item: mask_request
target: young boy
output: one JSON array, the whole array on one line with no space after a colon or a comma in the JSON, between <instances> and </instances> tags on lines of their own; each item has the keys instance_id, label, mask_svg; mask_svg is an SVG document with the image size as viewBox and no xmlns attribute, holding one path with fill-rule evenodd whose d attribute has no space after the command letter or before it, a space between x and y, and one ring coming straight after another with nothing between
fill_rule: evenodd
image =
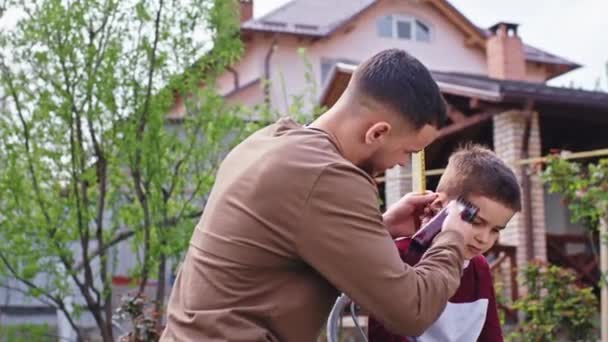
<instances>
[{"instance_id":1,"label":"young boy","mask_svg":"<svg viewBox=\"0 0 608 342\"><path fill-rule=\"evenodd\" d=\"M437 186L438 199L431 205L431 211L436 212L452 200L462 196L480 209L476 218L473 222L475 233L469 241L465 241L465 263L460 286L436 322L420 336L414 337L397 336L393 334L371 316L369 324L369 342L454 341L475 341L490 342L503 341L489 265L482 254L488 251L498 239L499 234L516 212L521 210L520 188L512 170L490 150L477 145L469 145L451 155L446 169ZM395 242L403 260L409 247L410 239L406 238Z\"/></svg>"}]
</instances>

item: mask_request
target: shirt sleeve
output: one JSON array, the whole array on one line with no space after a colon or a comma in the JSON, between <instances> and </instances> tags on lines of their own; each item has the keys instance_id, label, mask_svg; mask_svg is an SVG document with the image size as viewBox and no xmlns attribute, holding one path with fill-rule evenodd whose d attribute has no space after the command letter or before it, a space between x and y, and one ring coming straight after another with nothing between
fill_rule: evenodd
<instances>
[{"instance_id":1,"label":"shirt sleeve","mask_svg":"<svg viewBox=\"0 0 608 342\"><path fill-rule=\"evenodd\" d=\"M357 303L366 309L393 332L402 335L419 336L436 320L443 310L448 300L458 288L461 276L463 260L463 238L461 234L453 231L442 232L436 238L432 246L414 268L402 262L393 241L383 223L378 206L377 192L367 176L354 166L338 164L326 167L320 175L309 196L297 236L296 248L299 255L337 288L345 293Z\"/></svg>"}]
</instances>

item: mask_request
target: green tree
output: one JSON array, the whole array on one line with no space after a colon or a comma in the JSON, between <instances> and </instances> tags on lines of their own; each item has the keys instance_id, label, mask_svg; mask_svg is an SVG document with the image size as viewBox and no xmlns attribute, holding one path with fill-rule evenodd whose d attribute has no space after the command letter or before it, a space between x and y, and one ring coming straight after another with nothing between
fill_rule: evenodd
<instances>
[{"instance_id":1,"label":"green tree","mask_svg":"<svg viewBox=\"0 0 608 342\"><path fill-rule=\"evenodd\" d=\"M165 290L163 278L169 260L181 258L224 153L256 127L241 118L244 110L226 105L214 86L216 78L224 68L237 60L241 52L236 1L216 0L9 0L6 10L21 17L16 27L0 32L0 93L3 98L0 120L0 276L16 278L31 296L41 298L63 312L80 337L77 321L81 312L88 312L94 319L104 341L112 341L112 272L117 261L111 258L112 247L130 242L140 266L133 270L141 293L150 277L159 277L156 310L162 309ZM167 120L177 98L183 102L187 114L177 119ZM71 296L83 299L72 306L65 299Z\"/></svg>"},{"instance_id":2,"label":"green tree","mask_svg":"<svg viewBox=\"0 0 608 342\"><path fill-rule=\"evenodd\" d=\"M544 182L548 184L550 192L561 194L566 202L571 213L573 221L583 223L589 230L597 230L601 218L608 218L608 159L601 159L596 163L592 163L585 165L578 163L570 162L562 158L556 157L551 157L548 161L545 169L542 175Z\"/></svg>"},{"instance_id":3,"label":"green tree","mask_svg":"<svg viewBox=\"0 0 608 342\"><path fill-rule=\"evenodd\" d=\"M592 292L592 288L579 288L575 283L575 277L573 273L560 267L546 265L540 262L530 262L523 271L523 280L528 292L512 306L524 313L525 319L517 325L516 331L508 335L508 340L543 342L556 341L560 335L567 336L569 341L592 341L596 339L595 334L594 318L597 312L597 298Z\"/></svg>"},{"instance_id":4,"label":"green tree","mask_svg":"<svg viewBox=\"0 0 608 342\"><path fill-rule=\"evenodd\" d=\"M601 220L608 221L608 159L601 159L596 162L583 164L573 162L557 157L550 157L542 175L544 182L548 184L550 192L561 194L566 202L571 213L573 221L582 223L592 233L597 232ZM602 272L599 286L608 286L607 275ZM600 236L600 244L608 244L607 236ZM573 310L560 312L565 318Z\"/></svg>"}]
</instances>

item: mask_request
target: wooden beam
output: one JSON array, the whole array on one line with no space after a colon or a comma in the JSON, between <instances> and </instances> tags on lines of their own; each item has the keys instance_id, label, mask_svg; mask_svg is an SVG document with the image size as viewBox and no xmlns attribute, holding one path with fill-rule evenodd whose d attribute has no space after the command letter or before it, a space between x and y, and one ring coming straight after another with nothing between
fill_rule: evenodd
<instances>
[{"instance_id":1,"label":"wooden beam","mask_svg":"<svg viewBox=\"0 0 608 342\"><path fill-rule=\"evenodd\" d=\"M585 265L579 261L569 256L565 251L565 246L556 242L551 241L547 241L547 247L548 251L551 251L553 256L557 258L559 262L575 270L577 276L577 280L584 281L588 284L593 284L598 281L589 272L585 272Z\"/></svg>"},{"instance_id":2,"label":"wooden beam","mask_svg":"<svg viewBox=\"0 0 608 342\"><path fill-rule=\"evenodd\" d=\"M473 97L469 99L469 108L473 109L477 109L481 108L481 104L479 98Z\"/></svg>"},{"instance_id":3,"label":"wooden beam","mask_svg":"<svg viewBox=\"0 0 608 342\"><path fill-rule=\"evenodd\" d=\"M568 159L581 159L599 156L608 156L608 148L604 149L574 153L569 154L561 158ZM548 157L540 157L536 158L532 158L525 160L521 160L515 162L517 163L535 163L542 162L546 161ZM426 176L433 176L442 175L445 169L441 168L439 169L433 169L425 171ZM400 178L407 179L411 178L411 174L403 174L398 177ZM377 182L381 182L385 181L385 177L379 177L375 179ZM445 128L452 127L449 126Z\"/></svg>"},{"instance_id":4,"label":"wooden beam","mask_svg":"<svg viewBox=\"0 0 608 342\"><path fill-rule=\"evenodd\" d=\"M470 35L464 39L464 45L468 47L472 47L479 43L479 39L478 38L471 35Z\"/></svg>"},{"instance_id":5,"label":"wooden beam","mask_svg":"<svg viewBox=\"0 0 608 342\"><path fill-rule=\"evenodd\" d=\"M583 234L563 233L558 234L550 233L546 233L547 239L561 243L574 243L585 244L589 243L589 237Z\"/></svg>"},{"instance_id":6,"label":"wooden beam","mask_svg":"<svg viewBox=\"0 0 608 342\"><path fill-rule=\"evenodd\" d=\"M562 159L568 160L579 159L583 159L595 157L599 157L608 156L608 148L600 149L591 151L587 151L571 153L566 154L562 155L557 155ZM545 156L546 157L538 157L523 159L518 161L519 165L542 163L546 162L550 158Z\"/></svg>"},{"instance_id":7,"label":"wooden beam","mask_svg":"<svg viewBox=\"0 0 608 342\"><path fill-rule=\"evenodd\" d=\"M495 260L490 263L490 270L493 271L499 267L508 257L506 254L502 254Z\"/></svg>"},{"instance_id":8,"label":"wooden beam","mask_svg":"<svg viewBox=\"0 0 608 342\"><path fill-rule=\"evenodd\" d=\"M461 131L467 128L471 127L489 119L495 114L493 113L483 113L474 116L468 117L456 123L450 125L441 129L440 130L437 139L444 138L453 134Z\"/></svg>"},{"instance_id":9,"label":"wooden beam","mask_svg":"<svg viewBox=\"0 0 608 342\"><path fill-rule=\"evenodd\" d=\"M442 14L450 21L455 25L461 29L468 36L467 41L470 41L474 45L478 44L481 48L485 50L485 38L481 34L466 17L456 9L444 0L432 0L428 1L437 8L441 14Z\"/></svg>"},{"instance_id":10,"label":"wooden beam","mask_svg":"<svg viewBox=\"0 0 608 342\"><path fill-rule=\"evenodd\" d=\"M447 114L448 118L454 123L458 123L464 121L467 117L459 110L454 106L452 105L448 105Z\"/></svg>"}]
</instances>

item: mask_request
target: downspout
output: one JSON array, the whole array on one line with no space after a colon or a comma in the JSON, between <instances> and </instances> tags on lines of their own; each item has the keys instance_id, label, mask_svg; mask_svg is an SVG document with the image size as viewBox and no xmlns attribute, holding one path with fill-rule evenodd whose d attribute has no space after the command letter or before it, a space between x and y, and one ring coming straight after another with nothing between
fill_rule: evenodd
<instances>
[{"instance_id":1,"label":"downspout","mask_svg":"<svg viewBox=\"0 0 608 342\"><path fill-rule=\"evenodd\" d=\"M526 246L526 260L531 261L534 257L533 221L533 213L531 183L528 164L522 164L520 167L520 171L522 176L523 204L524 225ZM525 160L529 158L529 147L533 114L532 110L533 106L533 101L528 99L522 112L525 121L522 139L522 144L520 156L520 160Z\"/></svg>"},{"instance_id":2,"label":"downspout","mask_svg":"<svg viewBox=\"0 0 608 342\"><path fill-rule=\"evenodd\" d=\"M238 73L235 69L230 66L229 66L225 69L233 75L234 83L234 90L237 90L239 87L239 77Z\"/></svg>"},{"instance_id":3,"label":"downspout","mask_svg":"<svg viewBox=\"0 0 608 342\"><path fill-rule=\"evenodd\" d=\"M270 91L270 77L271 77L270 73L270 69L271 65L270 64L272 56L277 47L277 40L278 36L276 33L273 37L270 47L265 57L264 64L264 85L263 89L264 95L264 102L269 108L271 104Z\"/></svg>"}]
</instances>

